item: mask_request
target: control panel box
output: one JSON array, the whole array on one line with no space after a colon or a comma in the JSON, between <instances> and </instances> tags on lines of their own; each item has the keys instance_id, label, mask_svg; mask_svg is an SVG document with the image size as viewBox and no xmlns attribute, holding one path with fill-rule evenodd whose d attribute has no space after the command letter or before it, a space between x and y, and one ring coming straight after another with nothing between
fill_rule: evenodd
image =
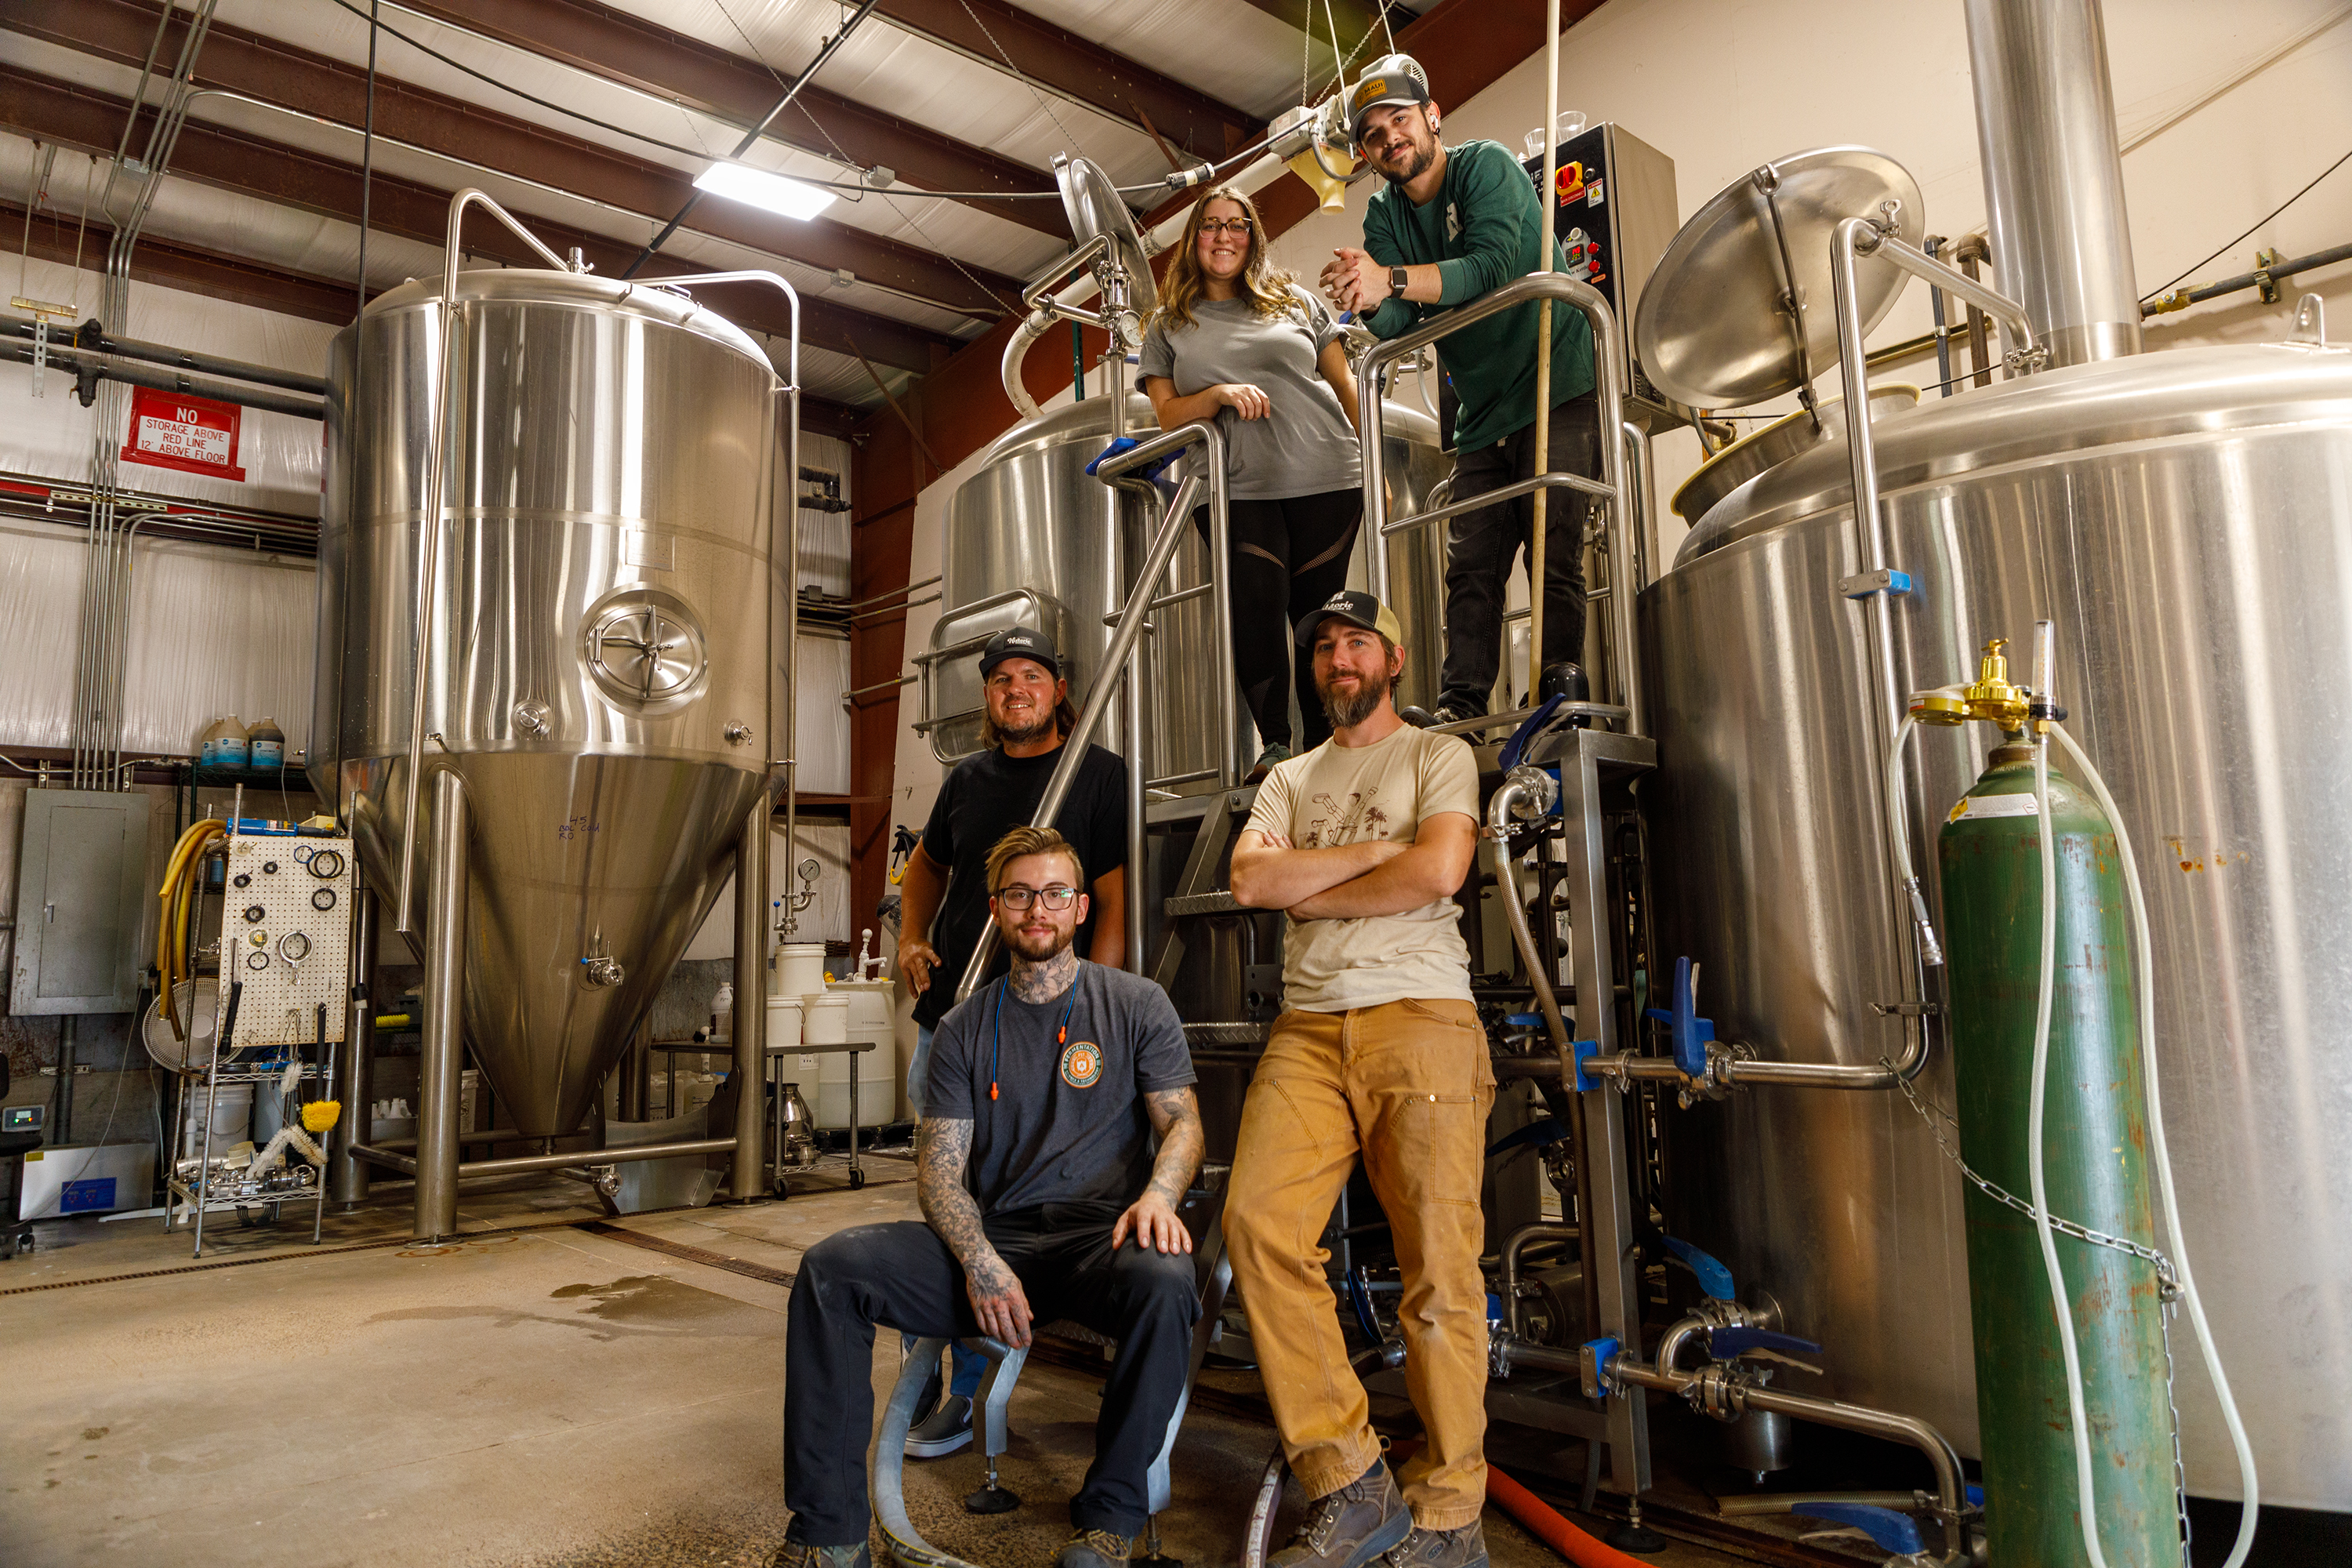
<instances>
[{"instance_id":1,"label":"control panel box","mask_svg":"<svg viewBox=\"0 0 2352 1568\"><path fill-rule=\"evenodd\" d=\"M152 924L152 895L144 883L152 801L144 793L34 788L25 793L9 1010L18 1016L130 1012L138 1003L141 928Z\"/></svg>"},{"instance_id":2,"label":"control panel box","mask_svg":"<svg viewBox=\"0 0 2352 1568\"><path fill-rule=\"evenodd\" d=\"M226 1018L232 981L243 984L230 1046L238 1049L339 1042L343 1038L350 970L350 924L358 878L350 838L238 835L228 840L220 939L218 1006Z\"/></svg>"},{"instance_id":3,"label":"control panel box","mask_svg":"<svg viewBox=\"0 0 2352 1568\"><path fill-rule=\"evenodd\" d=\"M1568 274L1596 288L1606 297L1629 342L1641 290L1679 228L1673 160L1613 123L1603 122L1560 142L1555 153L1556 174L1551 208L1555 233L1562 245ZM1625 394L1655 396L1628 354L1633 383L1621 388ZM1531 181L1541 179L1542 160L1538 157L1524 161Z\"/></svg>"}]
</instances>

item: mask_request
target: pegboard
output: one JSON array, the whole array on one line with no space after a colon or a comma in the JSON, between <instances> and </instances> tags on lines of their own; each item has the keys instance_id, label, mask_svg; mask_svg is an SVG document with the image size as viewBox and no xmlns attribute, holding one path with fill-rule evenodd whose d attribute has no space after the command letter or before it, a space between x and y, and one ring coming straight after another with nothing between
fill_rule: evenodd
<instances>
[{"instance_id":1,"label":"pegboard","mask_svg":"<svg viewBox=\"0 0 2352 1568\"><path fill-rule=\"evenodd\" d=\"M229 840L220 942L219 1008L225 1016L232 979L244 983L231 1046L254 1048L313 1043L319 1038L317 1008L325 1005L325 1040L338 1044L344 1037L352 907L357 883L355 859L349 837L237 836ZM328 875L313 868L331 862Z\"/></svg>"}]
</instances>

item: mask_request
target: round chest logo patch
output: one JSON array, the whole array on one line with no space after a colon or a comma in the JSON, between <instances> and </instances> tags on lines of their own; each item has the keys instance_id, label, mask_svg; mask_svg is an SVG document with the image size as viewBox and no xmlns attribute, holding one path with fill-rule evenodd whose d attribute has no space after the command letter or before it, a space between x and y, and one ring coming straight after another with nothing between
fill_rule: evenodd
<instances>
[{"instance_id":1,"label":"round chest logo patch","mask_svg":"<svg viewBox=\"0 0 2352 1568\"><path fill-rule=\"evenodd\" d=\"M1100 1047L1094 1042L1079 1041L1069 1045L1063 1053L1060 1066L1061 1077L1073 1087L1082 1089L1092 1087L1100 1078L1103 1070L1103 1058Z\"/></svg>"}]
</instances>

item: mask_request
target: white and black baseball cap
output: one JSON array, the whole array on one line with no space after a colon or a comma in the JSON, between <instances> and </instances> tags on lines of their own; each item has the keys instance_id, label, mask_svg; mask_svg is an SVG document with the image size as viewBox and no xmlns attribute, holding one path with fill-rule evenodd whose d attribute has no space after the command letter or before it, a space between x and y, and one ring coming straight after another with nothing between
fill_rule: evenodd
<instances>
[{"instance_id":1,"label":"white and black baseball cap","mask_svg":"<svg viewBox=\"0 0 2352 1568\"><path fill-rule=\"evenodd\" d=\"M983 647L978 665L983 680L996 666L1010 658L1020 658L1031 659L1059 676L1061 671L1056 650L1052 640L1043 633L1033 628L1016 626L997 634Z\"/></svg>"},{"instance_id":2,"label":"white and black baseball cap","mask_svg":"<svg viewBox=\"0 0 2352 1568\"><path fill-rule=\"evenodd\" d=\"M1343 589L1300 619L1296 627L1296 640L1301 647L1311 647L1324 620L1338 618L1358 627L1378 633L1396 645L1403 642L1401 624L1394 613L1368 592Z\"/></svg>"}]
</instances>

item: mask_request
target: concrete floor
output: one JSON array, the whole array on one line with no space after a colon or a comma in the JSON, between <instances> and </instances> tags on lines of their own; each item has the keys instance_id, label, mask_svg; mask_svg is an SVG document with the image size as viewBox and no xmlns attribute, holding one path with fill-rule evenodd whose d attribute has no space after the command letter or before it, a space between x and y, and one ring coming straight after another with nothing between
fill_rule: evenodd
<instances>
[{"instance_id":1,"label":"concrete floor","mask_svg":"<svg viewBox=\"0 0 2352 1568\"><path fill-rule=\"evenodd\" d=\"M782 1533L780 1433L786 1287L615 1238L614 1231L684 1246L760 1270L790 1271L804 1247L845 1225L916 1214L907 1163L878 1160L862 1193L820 1176L787 1203L646 1215L605 1227L576 1183L539 1177L467 1195L457 1244L409 1246L405 1204L394 1199L329 1220L324 1248L310 1248L307 1215L262 1229L208 1224L206 1258L192 1270L188 1240L151 1221L44 1223L39 1250L0 1268L0 1376L8 1415L0 1435L0 1561L17 1568L108 1562L247 1567L282 1555L318 1568L359 1564L765 1564ZM1100 1385L1083 1372L1033 1364L1017 1392L1004 1480L1026 1503L1013 1514L983 1521L960 1508L982 1471L971 1453L908 1468L909 1513L937 1546L988 1566L1047 1563L1067 1532L1062 1506L1088 1461ZM1166 1552L1199 1568L1235 1563L1244 1513L1272 1441L1271 1429L1224 1402L1190 1415L1177 1458L1178 1501L1163 1522ZM1544 1568L1559 1559L1496 1510L1486 1523L1496 1568ZM1647 1561L1686 1567L1763 1559L1680 1545ZM887 1335L874 1363L877 1406L896 1374L898 1352Z\"/></svg>"}]
</instances>

